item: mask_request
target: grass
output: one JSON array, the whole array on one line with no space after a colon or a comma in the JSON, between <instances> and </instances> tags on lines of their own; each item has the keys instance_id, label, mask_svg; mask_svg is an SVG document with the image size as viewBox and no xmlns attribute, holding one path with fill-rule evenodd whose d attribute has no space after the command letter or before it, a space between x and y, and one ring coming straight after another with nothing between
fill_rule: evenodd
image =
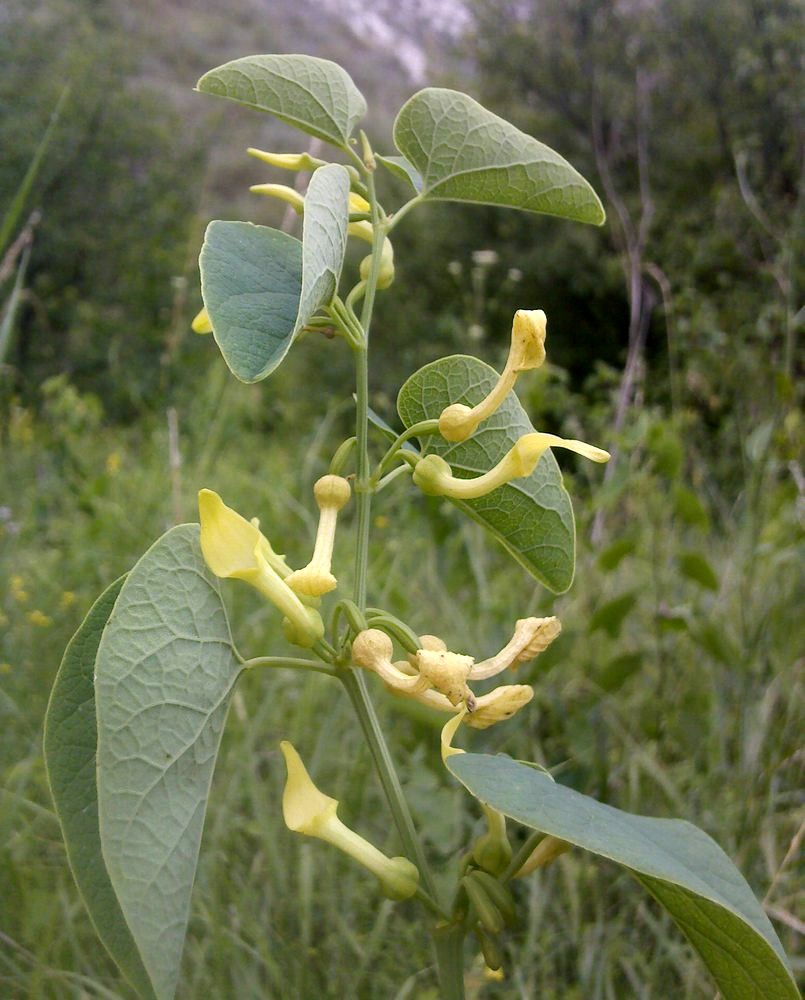
<instances>
[{"instance_id":1,"label":"grass","mask_svg":"<svg viewBox=\"0 0 805 1000\"><path fill-rule=\"evenodd\" d=\"M797 528L790 490L767 462L750 510L744 495L708 502L704 515L679 501L680 470L664 466L648 444L637 441L629 475L607 497L607 540L594 552L587 541L595 479L572 478L572 490L579 498L579 568L570 594L553 599L453 510L413 494L401 479L378 498L371 563L371 602L388 607L421 632L439 632L452 647L486 656L504 642L516 617L557 612L566 629L554 648L519 673L537 687L536 699L517 720L470 737L473 747L540 761L565 783L634 813L686 817L716 837L763 899L790 955L795 954L795 878L788 850L797 834L802 703L797 661ZM100 407L61 382L47 388L43 414L12 408L0 449L0 614L0 993L11 998L131 997L96 938L71 879L45 780L41 750L42 718L62 649L95 596L173 522L194 518L194 493L202 484L218 489L237 508L260 515L263 529L295 565L306 558L315 528L308 499L311 481L324 470L342 415L333 409L326 432L294 442L259 427L267 422L260 391L223 388L218 367L178 404L182 468L170 475L167 421L157 415L137 429L105 425ZM341 800L343 817L392 854L399 848L355 721L339 687L326 677L255 671L241 682L230 714L206 822L179 997L437 997L431 953L414 906L385 902L365 875L327 849L286 832L279 811L283 770L277 744L285 737L296 743L321 787ZM625 872L574 851L515 890L526 918L507 940L506 979L490 982L477 958L468 973L468 995L480 998L704 998L714 994L709 979L678 931ZM373 686L413 810L437 869L449 874L481 823L472 803L445 774L438 756L438 720L405 709ZM285 649L275 616L242 588L227 588L239 645L247 656ZM336 558L345 589L350 586L349 530L341 532ZM681 553L704 554L714 577L691 572Z\"/></svg>"}]
</instances>

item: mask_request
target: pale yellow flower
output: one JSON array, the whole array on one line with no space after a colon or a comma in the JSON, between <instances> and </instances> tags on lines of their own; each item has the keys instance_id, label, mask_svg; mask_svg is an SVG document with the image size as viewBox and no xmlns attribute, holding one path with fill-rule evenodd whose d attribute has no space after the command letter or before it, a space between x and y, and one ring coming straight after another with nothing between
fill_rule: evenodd
<instances>
[{"instance_id":1,"label":"pale yellow flower","mask_svg":"<svg viewBox=\"0 0 805 1000\"><path fill-rule=\"evenodd\" d=\"M427 455L418 462L414 468L413 481L425 494L465 500L479 498L512 480L530 475L544 452L553 447L564 448L575 452L593 461L601 463L608 461L610 456L608 452L578 440L560 438L552 434L533 432L522 436L498 464L483 475L468 479L454 477L450 465L438 455Z\"/></svg>"},{"instance_id":2,"label":"pale yellow flower","mask_svg":"<svg viewBox=\"0 0 805 1000\"><path fill-rule=\"evenodd\" d=\"M282 802L284 820L289 830L320 839L343 851L376 876L385 895L394 900L403 900L415 894L418 888L419 874L417 868L405 857L390 858L364 838L346 826L337 816L338 801L324 794L315 786L295 748L286 740L280 744L286 762L287 776Z\"/></svg>"},{"instance_id":3,"label":"pale yellow flower","mask_svg":"<svg viewBox=\"0 0 805 1000\"><path fill-rule=\"evenodd\" d=\"M254 521L248 521L235 511L224 504L219 495L213 491L202 489L199 494L199 511L201 526L200 543L206 564L217 577L243 580L255 588L281 611L290 623L298 644L311 646L324 635L324 626L320 616L316 610L303 604L271 562L280 561Z\"/></svg>"},{"instance_id":4,"label":"pale yellow flower","mask_svg":"<svg viewBox=\"0 0 805 1000\"><path fill-rule=\"evenodd\" d=\"M286 583L296 592L310 596L321 596L336 588L337 580L331 571L332 557L338 513L348 501L351 495L351 489L348 481L343 476L327 475L318 480L314 486L314 494L320 515L313 555L308 565L290 574L286 579Z\"/></svg>"},{"instance_id":5,"label":"pale yellow flower","mask_svg":"<svg viewBox=\"0 0 805 1000\"><path fill-rule=\"evenodd\" d=\"M446 440L453 442L464 441L472 435L480 424L497 410L513 387L519 373L540 367L545 359L546 316L542 310L517 310L513 321L510 350L504 370L495 386L482 401L472 408L460 403L452 404L443 410L439 418L439 431Z\"/></svg>"}]
</instances>

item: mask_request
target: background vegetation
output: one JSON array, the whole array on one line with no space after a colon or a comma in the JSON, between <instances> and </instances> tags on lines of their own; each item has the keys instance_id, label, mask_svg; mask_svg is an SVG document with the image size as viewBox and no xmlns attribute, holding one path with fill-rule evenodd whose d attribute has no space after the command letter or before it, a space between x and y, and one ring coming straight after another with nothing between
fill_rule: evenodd
<instances>
[{"instance_id":1,"label":"background vegetation","mask_svg":"<svg viewBox=\"0 0 805 1000\"><path fill-rule=\"evenodd\" d=\"M395 235L398 281L381 300L374 345L375 407L391 417L396 389L412 368L454 350L501 362L514 307L547 309L550 365L519 388L538 427L614 447L606 473L564 460L578 515L579 564L572 592L554 599L446 506L396 487L383 493L375 511L373 599L480 656L495 649L520 615L557 613L566 629L554 648L521 673L538 688L534 704L518 721L476 736L474 745L542 761L563 782L633 812L689 818L714 836L743 869L794 957L800 930L793 863L801 835L801 694L802 425L795 369L802 282L801 5L787 0L476 0L464 6L306 4L244 0L226 7L174 0L125 5L114 0L0 1L0 213L8 210L65 84L71 87L20 221L0 261L0 451L0 990L11 998L130 997L100 948L70 878L42 767L41 720L63 647L99 590L127 569L167 525L194 518L196 489L208 485L260 520L293 563L305 559L315 527L308 494L351 418L349 363L338 343L309 339L294 350L281 375L250 389L232 383L212 344L187 329L199 302L195 259L209 217L281 223L277 209L243 192L265 175L242 148L297 149L284 127L191 93L200 72L229 58L258 51L303 51L340 60L371 99L376 146L388 149L392 113L424 82L458 86L565 154L605 196L610 221L603 231L498 210L433 206L412 215ZM323 678L247 676L230 717L207 820L181 997L435 997L428 945L405 907L381 902L359 871L284 831L278 812L281 737L297 742L317 778L376 841L395 849L381 796L347 707ZM510 941L509 975L495 984L475 970L475 995L486 998L707 998L713 990L678 933L627 877L574 851L518 889L529 921ZM435 722L379 697L415 809L436 858L451 866L478 817L437 763ZM254 654L283 646L272 614L232 587L233 613ZM31 256L12 316L7 302L28 242Z\"/></svg>"}]
</instances>

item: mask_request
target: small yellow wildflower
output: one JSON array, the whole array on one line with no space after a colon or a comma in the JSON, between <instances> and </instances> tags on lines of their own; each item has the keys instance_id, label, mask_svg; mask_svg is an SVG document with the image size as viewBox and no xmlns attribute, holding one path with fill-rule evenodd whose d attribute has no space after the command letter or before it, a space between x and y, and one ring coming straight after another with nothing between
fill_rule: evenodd
<instances>
[{"instance_id":1,"label":"small yellow wildflower","mask_svg":"<svg viewBox=\"0 0 805 1000\"><path fill-rule=\"evenodd\" d=\"M29 599L29 594L25 587L25 581L23 577L19 575L12 575L10 579L10 590L12 599L19 603L26 603Z\"/></svg>"},{"instance_id":2,"label":"small yellow wildflower","mask_svg":"<svg viewBox=\"0 0 805 1000\"><path fill-rule=\"evenodd\" d=\"M116 475L120 469L121 465L121 457L118 452L114 451L107 456L105 465L107 473L110 475Z\"/></svg>"},{"instance_id":3,"label":"small yellow wildflower","mask_svg":"<svg viewBox=\"0 0 805 1000\"><path fill-rule=\"evenodd\" d=\"M401 900L411 897L418 890L419 870L405 857L390 858L364 838L346 826L337 816L338 801L324 794L315 786L295 748L285 740L279 745L286 761L287 779L282 801L283 815L287 827L295 832L320 839L331 844L346 853L376 876L385 895L394 900Z\"/></svg>"},{"instance_id":4,"label":"small yellow wildflower","mask_svg":"<svg viewBox=\"0 0 805 1000\"><path fill-rule=\"evenodd\" d=\"M42 628L46 628L52 625L52 618L51 618L39 609L34 609L27 614L27 618L30 623L36 627Z\"/></svg>"}]
</instances>

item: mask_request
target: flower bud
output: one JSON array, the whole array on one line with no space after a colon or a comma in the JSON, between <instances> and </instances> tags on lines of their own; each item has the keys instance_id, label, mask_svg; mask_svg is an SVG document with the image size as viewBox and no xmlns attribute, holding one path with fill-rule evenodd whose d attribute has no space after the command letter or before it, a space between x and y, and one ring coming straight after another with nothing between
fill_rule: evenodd
<instances>
[{"instance_id":1,"label":"flower bud","mask_svg":"<svg viewBox=\"0 0 805 1000\"><path fill-rule=\"evenodd\" d=\"M278 198L291 206L298 215L304 214L304 198L299 192L289 186L278 184L259 184L250 186L250 192L258 194Z\"/></svg>"},{"instance_id":2,"label":"flower bud","mask_svg":"<svg viewBox=\"0 0 805 1000\"><path fill-rule=\"evenodd\" d=\"M326 161L311 156L307 153L273 153L249 147L246 153L277 168L295 171L312 171L326 164Z\"/></svg>"},{"instance_id":3,"label":"flower bud","mask_svg":"<svg viewBox=\"0 0 805 1000\"><path fill-rule=\"evenodd\" d=\"M198 334L208 334L213 332L212 325L206 307L203 307L194 318L191 324L191 329Z\"/></svg>"},{"instance_id":4,"label":"flower bud","mask_svg":"<svg viewBox=\"0 0 805 1000\"><path fill-rule=\"evenodd\" d=\"M350 498L351 489L348 481L341 476L327 475L318 480L314 486L314 494L320 513L319 521L313 555L307 566L290 574L285 582L297 593L313 596L321 596L336 588L337 581L331 570L332 556L338 513Z\"/></svg>"}]
</instances>

